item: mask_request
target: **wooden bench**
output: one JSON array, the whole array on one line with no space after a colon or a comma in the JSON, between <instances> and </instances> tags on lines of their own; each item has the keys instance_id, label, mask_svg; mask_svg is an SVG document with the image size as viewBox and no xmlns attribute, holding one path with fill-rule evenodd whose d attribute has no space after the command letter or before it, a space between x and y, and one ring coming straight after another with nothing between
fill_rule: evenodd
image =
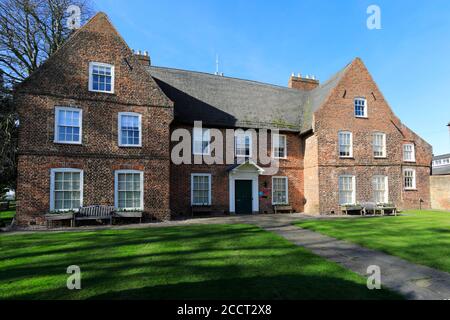
<instances>
[{"instance_id":1,"label":"wooden bench","mask_svg":"<svg viewBox=\"0 0 450 320\"><path fill-rule=\"evenodd\" d=\"M109 220L110 224L112 224L113 214L115 210L116 209L112 206L90 206L86 207L81 207L79 211L75 213L74 217L75 225L76 227L76 221L89 220Z\"/></svg>"},{"instance_id":2,"label":"wooden bench","mask_svg":"<svg viewBox=\"0 0 450 320\"><path fill-rule=\"evenodd\" d=\"M350 205L341 205L340 208L341 212L345 215L349 215L347 214L352 211L356 211L359 212L360 215L364 215L365 214L364 207L358 204L352 204Z\"/></svg>"},{"instance_id":3,"label":"wooden bench","mask_svg":"<svg viewBox=\"0 0 450 320\"><path fill-rule=\"evenodd\" d=\"M394 214L396 217L398 211L396 205L392 203L385 203L387 204L382 204L378 205L378 206L380 210L382 215L390 214Z\"/></svg>"},{"instance_id":4,"label":"wooden bench","mask_svg":"<svg viewBox=\"0 0 450 320\"><path fill-rule=\"evenodd\" d=\"M273 207L275 215L276 214L284 212L291 213L289 214L294 213L294 209L289 205L274 205Z\"/></svg>"},{"instance_id":5,"label":"wooden bench","mask_svg":"<svg viewBox=\"0 0 450 320\"><path fill-rule=\"evenodd\" d=\"M113 216L115 218L126 218L124 219L133 218L139 218L139 223L143 223L142 222L143 213L138 211L134 211L132 212L115 212Z\"/></svg>"},{"instance_id":6,"label":"wooden bench","mask_svg":"<svg viewBox=\"0 0 450 320\"><path fill-rule=\"evenodd\" d=\"M210 214L212 213L212 209L211 206L207 205L192 205L191 208L191 215L193 218L195 214L203 214L207 213Z\"/></svg>"},{"instance_id":7,"label":"wooden bench","mask_svg":"<svg viewBox=\"0 0 450 320\"><path fill-rule=\"evenodd\" d=\"M51 228L53 226L53 222L57 221L61 221L70 220L70 226L73 227L74 225L74 213L72 212L68 213L54 214L46 214L45 217L47 228Z\"/></svg>"}]
</instances>

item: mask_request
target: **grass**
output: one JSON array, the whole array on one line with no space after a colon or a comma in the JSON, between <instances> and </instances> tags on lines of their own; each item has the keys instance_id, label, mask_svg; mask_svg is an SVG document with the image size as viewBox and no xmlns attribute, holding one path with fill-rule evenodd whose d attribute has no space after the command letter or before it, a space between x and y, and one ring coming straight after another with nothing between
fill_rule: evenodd
<instances>
[{"instance_id":1,"label":"grass","mask_svg":"<svg viewBox=\"0 0 450 320\"><path fill-rule=\"evenodd\" d=\"M434 211L407 211L405 216L368 218L317 220L307 220L296 223L300 227L313 230L335 238L351 241L365 247L379 250L415 263L428 266L450 272L450 212Z\"/></svg>"},{"instance_id":2,"label":"grass","mask_svg":"<svg viewBox=\"0 0 450 320\"><path fill-rule=\"evenodd\" d=\"M9 210L5 211L0 211L0 227L11 224L11 223L13 219L16 214L16 211L15 202L11 202L9 206Z\"/></svg>"},{"instance_id":3,"label":"grass","mask_svg":"<svg viewBox=\"0 0 450 320\"><path fill-rule=\"evenodd\" d=\"M36 233L9 235L0 235L0 299L402 299L398 294L385 290L367 290L366 279L331 262L325 260L291 243L277 235L249 225L205 225L162 228L149 228L143 229ZM66 289L66 267L77 264L82 270L82 289L73 291Z\"/></svg>"}]
</instances>

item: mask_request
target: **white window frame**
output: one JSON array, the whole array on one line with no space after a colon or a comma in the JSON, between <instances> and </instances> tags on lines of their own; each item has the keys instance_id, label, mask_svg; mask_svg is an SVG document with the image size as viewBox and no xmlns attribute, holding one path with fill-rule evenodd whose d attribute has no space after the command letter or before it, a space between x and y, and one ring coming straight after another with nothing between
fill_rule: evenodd
<instances>
[{"instance_id":1,"label":"white window frame","mask_svg":"<svg viewBox=\"0 0 450 320\"><path fill-rule=\"evenodd\" d=\"M375 200L375 190L376 192L374 185L375 185L374 180L378 178L382 178L384 181L384 201L379 203L389 203L389 193L388 180L388 176L382 175L374 175L372 179L372 189L374 197L374 202Z\"/></svg>"},{"instance_id":2,"label":"white window frame","mask_svg":"<svg viewBox=\"0 0 450 320\"><path fill-rule=\"evenodd\" d=\"M367 99L363 97L358 97L354 98L354 113L355 117L360 118L367 118L368 116L368 110ZM356 112L357 101L364 101L364 115L357 115Z\"/></svg>"},{"instance_id":3,"label":"white window frame","mask_svg":"<svg viewBox=\"0 0 450 320\"><path fill-rule=\"evenodd\" d=\"M353 136L352 132L348 131L339 131L338 134L338 154L340 158L353 158ZM346 156L341 155L341 146L344 146L342 145L341 144L341 135L343 135L344 134L349 134L350 136L350 145L349 154L350 155Z\"/></svg>"},{"instance_id":4,"label":"white window frame","mask_svg":"<svg viewBox=\"0 0 450 320\"><path fill-rule=\"evenodd\" d=\"M253 140L252 133L250 132L240 131L236 131L235 134L235 139L234 143L235 147L235 157L240 158L251 158L252 156L252 148ZM245 142L245 137L249 136L249 155L238 155L237 152L237 139L239 136L243 136Z\"/></svg>"},{"instance_id":5,"label":"white window frame","mask_svg":"<svg viewBox=\"0 0 450 320\"><path fill-rule=\"evenodd\" d=\"M66 144L81 145L82 143L82 135L83 111L81 108L69 107L60 106L56 106L55 109L54 118L54 143L61 144ZM77 141L65 141L59 140L59 125L58 120L60 111L66 111L79 112L79 140Z\"/></svg>"},{"instance_id":6,"label":"white window frame","mask_svg":"<svg viewBox=\"0 0 450 320\"><path fill-rule=\"evenodd\" d=\"M403 181L404 189L407 190L415 190L417 189L416 180L416 170L412 168L407 168L403 169ZM406 173L407 171L412 172L412 185L411 187L407 187L405 181L406 183Z\"/></svg>"},{"instance_id":7,"label":"white window frame","mask_svg":"<svg viewBox=\"0 0 450 320\"><path fill-rule=\"evenodd\" d=\"M200 128L194 127L193 132L192 139L193 142L192 147L193 155L210 155L211 153L211 130L208 128ZM203 152L203 148L201 152L196 152L195 147L196 143L195 145L196 140L198 143L199 141L202 143L202 147L204 141L208 141L208 146L205 152ZM200 129L202 129L201 138L201 140L197 140L196 139L200 133L199 132Z\"/></svg>"},{"instance_id":8,"label":"white window frame","mask_svg":"<svg viewBox=\"0 0 450 320\"><path fill-rule=\"evenodd\" d=\"M84 173L82 169L68 168L54 168L50 170L50 211L55 211L55 174L58 173L64 173L68 172L73 173L80 173L80 207L84 206L83 205L83 198L84 182L83 184L84 177ZM59 212L78 211L80 209L78 208L75 208L71 209L58 209L58 213Z\"/></svg>"},{"instance_id":9,"label":"white window frame","mask_svg":"<svg viewBox=\"0 0 450 320\"><path fill-rule=\"evenodd\" d=\"M115 79L115 69L114 65L109 64L100 62L90 62L89 65L89 91L94 92L105 93L114 94L115 90L115 85L114 87ZM93 87L93 70L94 66L107 67L111 68L111 91L103 90L94 90Z\"/></svg>"},{"instance_id":10,"label":"white window frame","mask_svg":"<svg viewBox=\"0 0 450 320\"><path fill-rule=\"evenodd\" d=\"M212 203L212 175L208 173L192 173L191 176L191 205L204 206L210 206ZM195 203L194 200L194 177L208 177L209 182L208 191L208 203Z\"/></svg>"},{"instance_id":11,"label":"white window frame","mask_svg":"<svg viewBox=\"0 0 450 320\"><path fill-rule=\"evenodd\" d=\"M373 155L374 158L385 158L387 157L386 146L387 141L386 140L386 134L382 132L374 132L372 137ZM383 142L382 149L382 155L375 155L375 138L378 134L379 135L382 137L382 144Z\"/></svg>"},{"instance_id":12,"label":"white window frame","mask_svg":"<svg viewBox=\"0 0 450 320\"><path fill-rule=\"evenodd\" d=\"M130 112L119 112L118 115L118 143L119 147L138 148L142 147L142 115L138 113ZM122 115L123 116L129 116L138 117L139 129L139 144L123 144L122 141L121 120Z\"/></svg>"},{"instance_id":13,"label":"white window frame","mask_svg":"<svg viewBox=\"0 0 450 320\"><path fill-rule=\"evenodd\" d=\"M287 135L281 134L275 134L273 135L272 136L272 154L274 159L287 159ZM275 148L278 147L278 148L280 147L279 143L280 139L278 138L283 137L284 137L284 156L281 157L275 156ZM275 142L276 141L277 141L278 140L277 146Z\"/></svg>"},{"instance_id":14,"label":"white window frame","mask_svg":"<svg viewBox=\"0 0 450 320\"><path fill-rule=\"evenodd\" d=\"M416 162L415 155L415 145L412 143L405 143L407 144L403 144L403 158L404 162ZM406 156L406 150L404 149L408 146L411 146L411 159L406 159L405 154Z\"/></svg>"},{"instance_id":15,"label":"white window frame","mask_svg":"<svg viewBox=\"0 0 450 320\"><path fill-rule=\"evenodd\" d=\"M288 177L286 176L273 176L272 179L272 205L284 205L289 204L289 188ZM282 203L283 202L275 202L274 199L274 191L275 193L274 184L274 179L284 179L285 183L286 193L286 202Z\"/></svg>"},{"instance_id":16,"label":"white window frame","mask_svg":"<svg viewBox=\"0 0 450 320\"><path fill-rule=\"evenodd\" d=\"M356 177L353 175L339 175L338 178L338 197L339 203L340 205L351 204L356 204ZM352 203L341 203L341 196L340 179L343 178L351 178L352 180Z\"/></svg>"},{"instance_id":17,"label":"white window frame","mask_svg":"<svg viewBox=\"0 0 450 320\"><path fill-rule=\"evenodd\" d=\"M119 194L118 186L119 180L118 178L119 174L139 174L140 176L140 185L141 189L140 200L141 207L137 208L120 208L128 211L131 210L143 211L144 209L144 172L139 170L115 170L114 175L114 205L116 209L119 209L119 201L118 192Z\"/></svg>"}]
</instances>

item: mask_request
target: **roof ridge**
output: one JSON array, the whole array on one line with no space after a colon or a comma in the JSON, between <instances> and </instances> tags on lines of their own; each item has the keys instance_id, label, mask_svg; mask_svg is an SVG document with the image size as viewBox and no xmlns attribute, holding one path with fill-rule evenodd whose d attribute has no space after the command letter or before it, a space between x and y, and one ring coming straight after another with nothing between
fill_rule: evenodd
<instances>
[{"instance_id":1,"label":"roof ridge","mask_svg":"<svg viewBox=\"0 0 450 320\"><path fill-rule=\"evenodd\" d=\"M246 79L235 77L216 75L215 74L202 71L189 70L177 68L158 66L151 65L149 68L156 68L161 69L178 71L197 74L204 75L212 77L217 77L223 79L227 79L241 81L255 84L263 86L267 86L294 92L298 92L305 93L309 92L309 90L301 90L287 87L270 83L254 80Z\"/></svg>"}]
</instances>

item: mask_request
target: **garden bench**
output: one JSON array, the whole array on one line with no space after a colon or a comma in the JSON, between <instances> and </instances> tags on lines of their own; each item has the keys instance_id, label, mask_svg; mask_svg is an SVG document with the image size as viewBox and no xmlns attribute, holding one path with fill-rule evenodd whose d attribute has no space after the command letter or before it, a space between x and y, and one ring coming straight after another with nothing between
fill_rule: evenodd
<instances>
[{"instance_id":1,"label":"garden bench","mask_svg":"<svg viewBox=\"0 0 450 320\"><path fill-rule=\"evenodd\" d=\"M74 216L75 225L76 227L76 221L87 220L109 220L111 225L112 224L113 214L115 210L116 209L112 206L90 206L86 207L81 207L78 212L76 212Z\"/></svg>"},{"instance_id":2,"label":"garden bench","mask_svg":"<svg viewBox=\"0 0 450 320\"><path fill-rule=\"evenodd\" d=\"M360 215L364 215L365 214L364 207L359 204L353 204L349 205L341 205L340 207L341 213L342 211L344 215L349 215L347 214L351 211L355 211L359 212Z\"/></svg>"},{"instance_id":3,"label":"garden bench","mask_svg":"<svg viewBox=\"0 0 450 320\"><path fill-rule=\"evenodd\" d=\"M47 228L53 227L52 226L54 221L62 221L69 220L72 228L74 225L74 213L72 212L68 213L54 214L46 214L45 217L46 224Z\"/></svg>"},{"instance_id":4,"label":"garden bench","mask_svg":"<svg viewBox=\"0 0 450 320\"><path fill-rule=\"evenodd\" d=\"M207 213L211 214L212 213L212 209L211 206L207 205L192 205L191 208L191 215L193 218L195 214L202 214Z\"/></svg>"},{"instance_id":5,"label":"garden bench","mask_svg":"<svg viewBox=\"0 0 450 320\"><path fill-rule=\"evenodd\" d=\"M289 205L274 205L273 207L275 215L276 214L283 212L294 213L294 209Z\"/></svg>"},{"instance_id":6,"label":"garden bench","mask_svg":"<svg viewBox=\"0 0 450 320\"><path fill-rule=\"evenodd\" d=\"M115 212L113 216L115 218L123 218L127 219L132 218L139 218L139 223L143 223L142 222L143 213L138 211L134 212L135 211L131 212Z\"/></svg>"}]
</instances>

